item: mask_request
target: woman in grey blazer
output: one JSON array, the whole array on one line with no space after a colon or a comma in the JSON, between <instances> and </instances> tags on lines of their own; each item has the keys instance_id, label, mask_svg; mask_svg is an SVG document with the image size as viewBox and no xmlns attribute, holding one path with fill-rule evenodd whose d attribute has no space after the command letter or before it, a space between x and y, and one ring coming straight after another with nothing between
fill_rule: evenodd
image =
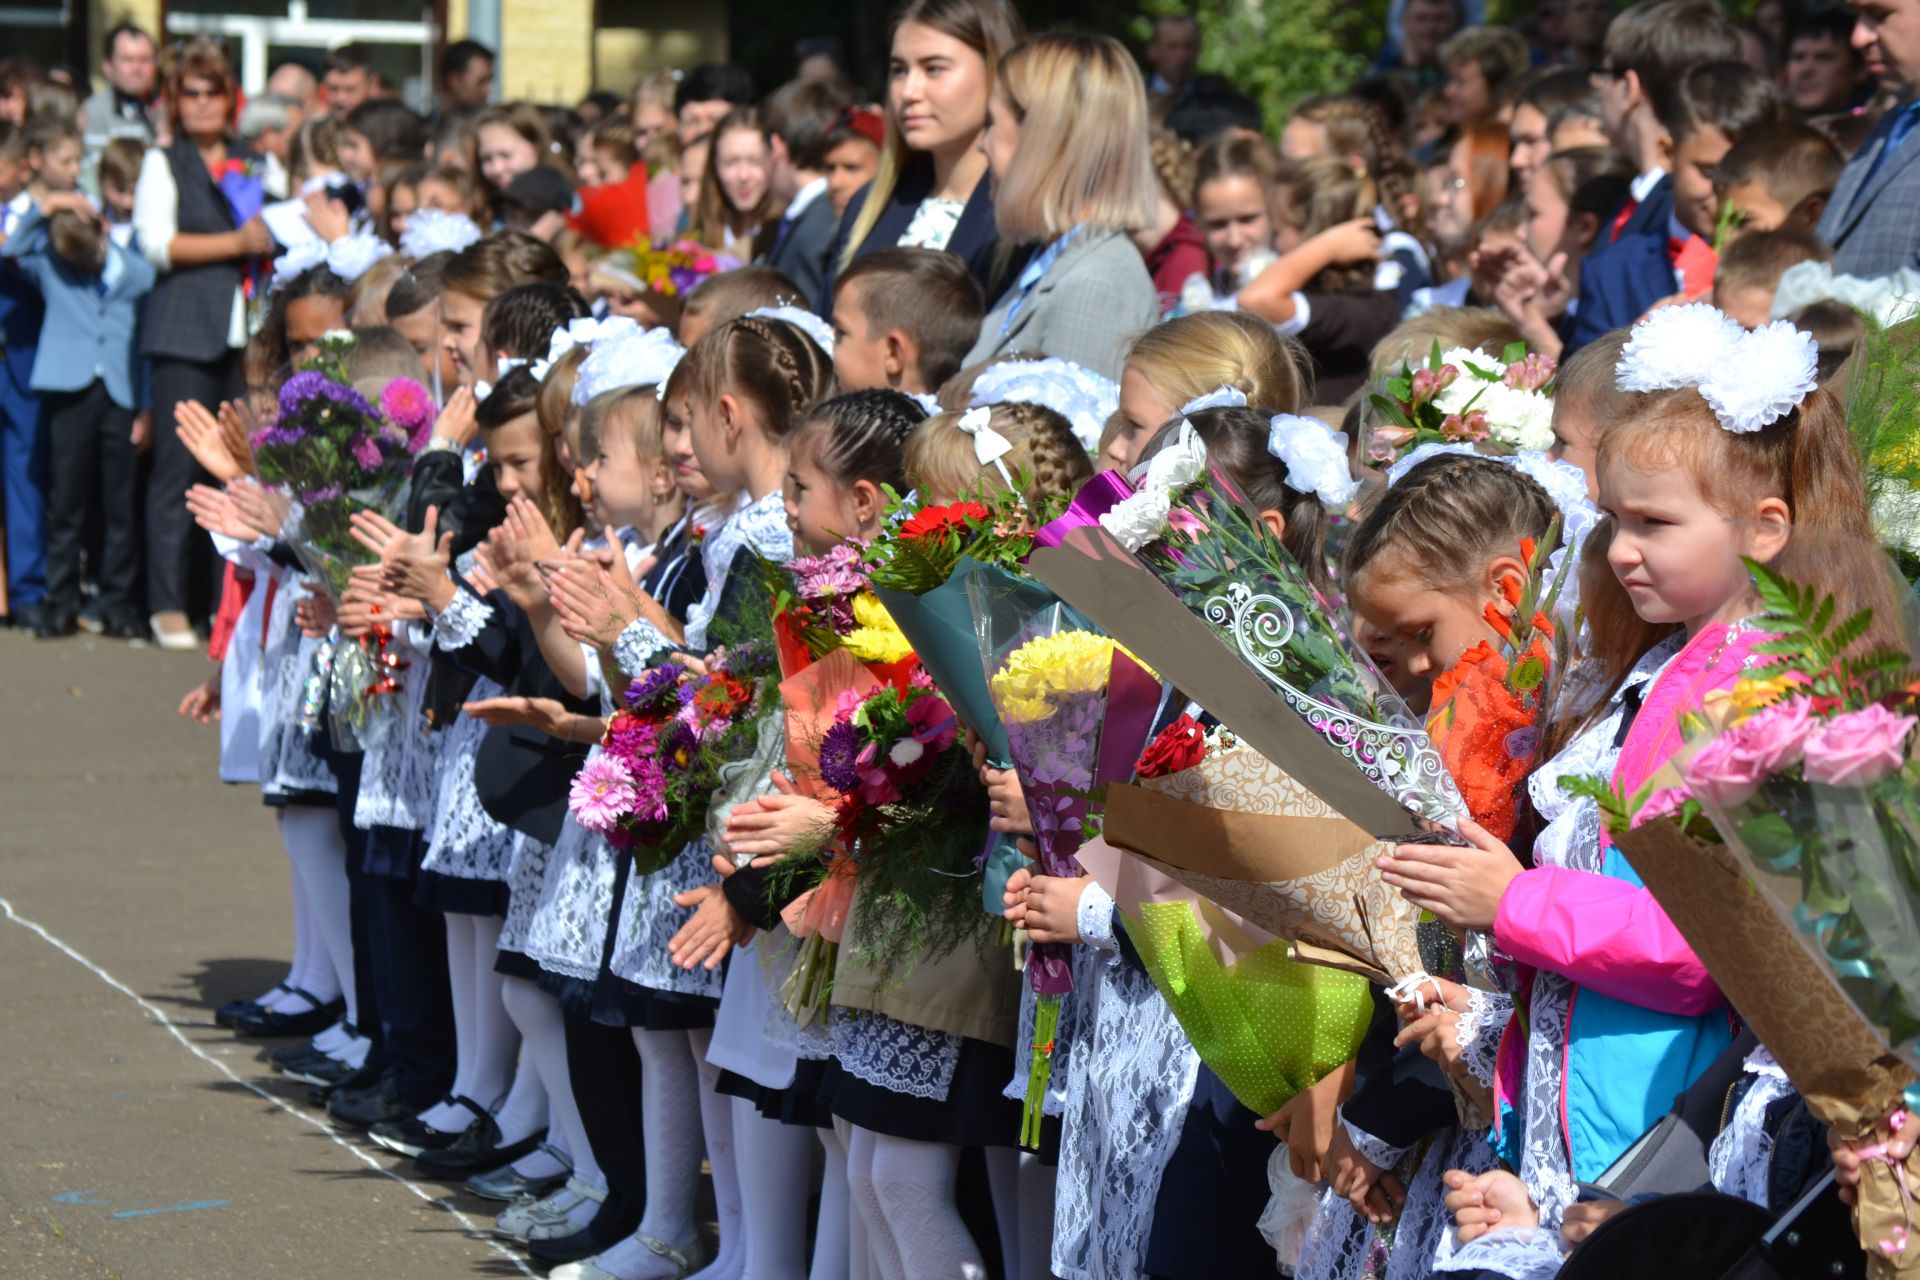
<instances>
[{"instance_id":1,"label":"woman in grey blazer","mask_svg":"<svg viewBox=\"0 0 1920 1280\"><path fill-rule=\"evenodd\" d=\"M1109 37L1061 34L1032 38L1001 61L982 144L995 185L995 211L1003 240L1037 247L1022 273L985 317L969 365L1012 353L1042 354L1072 361L1117 381L1130 340L1159 320L1152 279L1127 232L1151 224L1156 212L1154 176L1149 155L1146 94L1140 74L1124 47Z\"/></svg>"}]
</instances>

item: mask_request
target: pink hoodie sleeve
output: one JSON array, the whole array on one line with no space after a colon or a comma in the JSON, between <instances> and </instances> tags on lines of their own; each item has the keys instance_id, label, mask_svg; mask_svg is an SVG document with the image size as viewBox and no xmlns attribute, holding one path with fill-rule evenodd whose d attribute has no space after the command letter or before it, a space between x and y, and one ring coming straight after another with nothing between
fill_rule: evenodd
<instances>
[{"instance_id":1,"label":"pink hoodie sleeve","mask_svg":"<svg viewBox=\"0 0 1920 1280\"><path fill-rule=\"evenodd\" d=\"M1563 975L1592 990L1658 1012L1698 1016L1725 1003L1713 979L1648 890L1611 877L1563 868L1536 868L1523 872L1509 884L1499 904L1494 933L1499 947L1519 962Z\"/></svg>"}]
</instances>

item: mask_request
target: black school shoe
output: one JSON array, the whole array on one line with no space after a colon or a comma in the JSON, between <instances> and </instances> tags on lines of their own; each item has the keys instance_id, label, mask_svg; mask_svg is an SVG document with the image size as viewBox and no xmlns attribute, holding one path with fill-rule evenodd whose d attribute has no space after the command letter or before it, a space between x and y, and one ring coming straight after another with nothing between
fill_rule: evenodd
<instances>
[{"instance_id":1,"label":"black school shoe","mask_svg":"<svg viewBox=\"0 0 1920 1280\"><path fill-rule=\"evenodd\" d=\"M265 1008L259 1001L251 999L240 999L227 1002L218 1007L213 1015L217 1025L232 1028L236 1018L244 1014L253 1014L265 1012ZM268 994L270 997L278 994L291 992L292 988L283 982L272 988Z\"/></svg>"},{"instance_id":2,"label":"black school shoe","mask_svg":"<svg viewBox=\"0 0 1920 1280\"><path fill-rule=\"evenodd\" d=\"M424 1151L416 1158L416 1168L422 1176L434 1179L463 1179L471 1174L508 1164L533 1150L543 1142L546 1136L544 1129L510 1145L501 1143L501 1132L493 1116L485 1115L474 1121L449 1147Z\"/></svg>"},{"instance_id":3,"label":"black school shoe","mask_svg":"<svg viewBox=\"0 0 1920 1280\"><path fill-rule=\"evenodd\" d=\"M313 1007L305 1011L294 1013L280 1013L263 1009L255 1013L237 1016L232 1024L234 1030L242 1035L259 1038L271 1038L297 1036L311 1037L325 1030L339 1020L345 1008L343 999L323 1004L310 993L295 988L291 993L306 999Z\"/></svg>"},{"instance_id":4,"label":"black school shoe","mask_svg":"<svg viewBox=\"0 0 1920 1280\"><path fill-rule=\"evenodd\" d=\"M464 1131L447 1132L436 1129L420 1120L415 1114L402 1119L386 1121L372 1126L368 1135L376 1144L402 1155L417 1158L427 1151L439 1151L451 1146L460 1139ZM465 1107L478 1118L490 1120L484 1108L464 1097L449 1097L449 1101Z\"/></svg>"},{"instance_id":5,"label":"black school shoe","mask_svg":"<svg viewBox=\"0 0 1920 1280\"><path fill-rule=\"evenodd\" d=\"M356 1069L345 1062L314 1050L310 1055L282 1064L280 1068L287 1079L319 1088L329 1088L337 1085L356 1074Z\"/></svg>"},{"instance_id":6,"label":"black school shoe","mask_svg":"<svg viewBox=\"0 0 1920 1280\"><path fill-rule=\"evenodd\" d=\"M368 1129L373 1126L411 1118L419 1108L407 1103L400 1095L397 1072L384 1072L373 1084L363 1088L337 1089L327 1101L328 1115L335 1123L347 1128Z\"/></svg>"}]
</instances>

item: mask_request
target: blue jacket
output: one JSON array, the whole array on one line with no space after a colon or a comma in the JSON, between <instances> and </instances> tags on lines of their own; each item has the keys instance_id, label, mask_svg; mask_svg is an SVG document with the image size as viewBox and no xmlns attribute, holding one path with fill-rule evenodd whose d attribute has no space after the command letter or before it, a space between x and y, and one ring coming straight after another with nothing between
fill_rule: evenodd
<instances>
[{"instance_id":1,"label":"blue jacket","mask_svg":"<svg viewBox=\"0 0 1920 1280\"><path fill-rule=\"evenodd\" d=\"M109 242L110 267L104 272L86 273L53 256L46 223L36 208L22 220L0 251L38 291L45 303L44 338L33 361L30 385L35 392L78 392L100 379L115 403L128 410L140 407L145 390L137 348L142 299L152 290L157 275L143 256Z\"/></svg>"},{"instance_id":2,"label":"blue jacket","mask_svg":"<svg viewBox=\"0 0 1920 1280\"><path fill-rule=\"evenodd\" d=\"M1634 209L1616 238L1601 243L1582 263L1579 299L1566 349L1567 354L1615 329L1632 326L1655 303L1674 294L1677 288L1667 241L1674 206L1671 179L1665 176Z\"/></svg>"}]
</instances>

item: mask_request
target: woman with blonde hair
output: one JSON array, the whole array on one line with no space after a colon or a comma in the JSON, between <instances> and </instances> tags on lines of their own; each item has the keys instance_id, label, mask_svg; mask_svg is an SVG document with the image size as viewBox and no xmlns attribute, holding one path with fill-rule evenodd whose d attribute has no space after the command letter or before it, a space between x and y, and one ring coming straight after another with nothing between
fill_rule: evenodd
<instances>
[{"instance_id":1,"label":"woman with blonde hair","mask_svg":"<svg viewBox=\"0 0 1920 1280\"><path fill-rule=\"evenodd\" d=\"M856 256L887 247L917 247L948 251L963 259L988 296L995 296L1014 266L1000 245L985 157L977 150L996 73L1003 55L1023 39L1024 25L1009 0L909 0L897 11L892 28L885 143L874 179L850 199L830 256L828 276L816 309L829 315L838 273Z\"/></svg>"},{"instance_id":2,"label":"woman with blonde hair","mask_svg":"<svg viewBox=\"0 0 1920 1280\"><path fill-rule=\"evenodd\" d=\"M1107 377L1118 377L1129 339L1158 319L1157 293L1129 233L1155 221L1157 181L1149 153L1147 107L1143 80L1129 53L1112 37L1062 34L1035 38L1007 54L1000 66L981 147L988 160L1000 233L1010 243L1035 246L1034 256L983 320L981 334L966 363L976 364L1007 352L1024 351L1070 360Z\"/></svg>"}]
</instances>

